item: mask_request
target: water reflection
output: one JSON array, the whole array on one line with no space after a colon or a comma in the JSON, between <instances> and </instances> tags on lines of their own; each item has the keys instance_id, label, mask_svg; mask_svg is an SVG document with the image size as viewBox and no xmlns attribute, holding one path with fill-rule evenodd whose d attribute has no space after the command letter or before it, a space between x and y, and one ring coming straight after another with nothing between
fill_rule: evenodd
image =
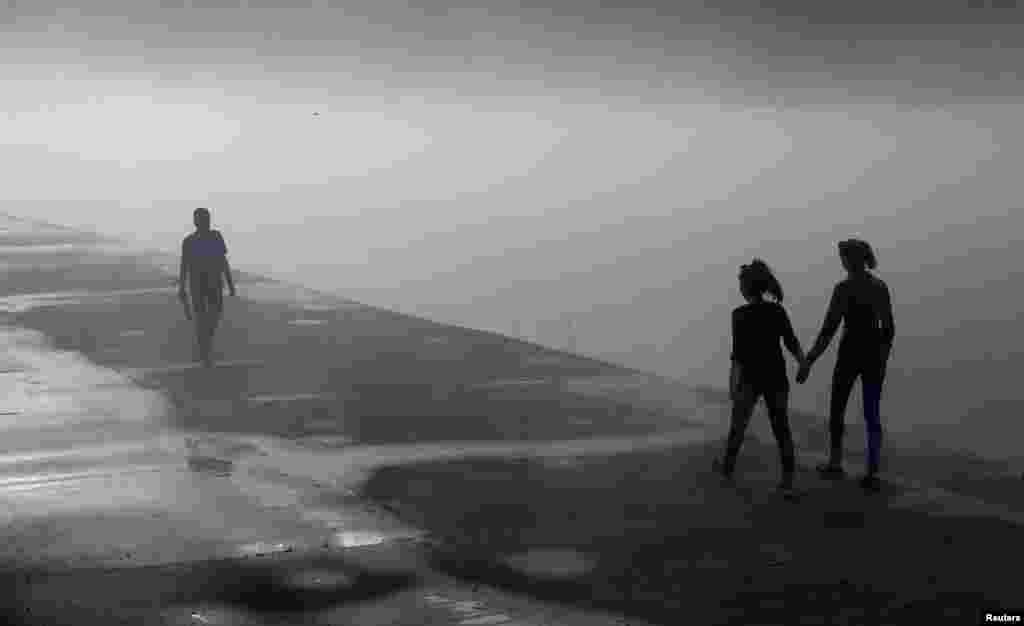
<instances>
[{"instance_id":1,"label":"water reflection","mask_svg":"<svg viewBox=\"0 0 1024 626\"><path fill-rule=\"evenodd\" d=\"M342 531L335 534L333 538L333 544L338 547L347 548L378 545L388 541L388 537L380 533L369 531Z\"/></svg>"}]
</instances>

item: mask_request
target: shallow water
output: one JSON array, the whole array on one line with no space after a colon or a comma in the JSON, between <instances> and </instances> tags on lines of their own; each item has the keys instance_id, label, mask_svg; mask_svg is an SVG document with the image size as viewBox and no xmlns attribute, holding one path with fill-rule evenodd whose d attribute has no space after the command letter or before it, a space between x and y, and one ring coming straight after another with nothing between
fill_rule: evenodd
<instances>
[{"instance_id":1,"label":"shallow water","mask_svg":"<svg viewBox=\"0 0 1024 626\"><path fill-rule=\"evenodd\" d=\"M569 442L527 443L468 442L365 446L334 436L290 440L225 433L214 436L180 431L167 427L172 408L161 393L135 385L135 376L194 368L194 363L169 363L117 371L95 364L76 352L56 350L48 339L36 331L0 325L0 351L3 355L0 409L0 509L8 522L8 550L29 551L42 560L138 564L282 550L297 546L357 547L419 537L419 532L361 504L353 493L370 472L384 464L475 456L532 456L559 459L700 441L708 434L698 427L649 437L589 439ZM33 546L34 521L84 515L107 522L67 522L75 532L61 540ZM116 295L108 294L48 294L3 299L9 310ZM255 403L285 403L324 395L320 393L276 394L269 390L246 398ZM322 505L322 493L348 493L347 505ZM219 367L259 367L260 361L226 361ZM134 342L136 334L126 333L120 339ZM227 402L222 410L232 411L235 403ZM222 409L203 405L205 413Z\"/></svg>"}]
</instances>

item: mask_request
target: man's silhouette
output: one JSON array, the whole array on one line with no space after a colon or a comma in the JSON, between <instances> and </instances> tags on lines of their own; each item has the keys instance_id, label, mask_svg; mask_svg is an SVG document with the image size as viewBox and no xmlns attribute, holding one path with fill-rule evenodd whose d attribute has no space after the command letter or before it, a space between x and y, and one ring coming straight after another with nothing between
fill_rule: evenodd
<instances>
[{"instance_id":1,"label":"man's silhouette","mask_svg":"<svg viewBox=\"0 0 1024 626\"><path fill-rule=\"evenodd\" d=\"M212 366L212 346L213 336L223 311L223 288L225 278L232 296L237 295L227 257L227 248L221 233L211 229L211 215L207 208L197 208L192 215L196 230L183 240L179 281L179 296L187 302L186 284L191 297L191 308L194 312L194 318L199 359L207 366Z\"/></svg>"}]
</instances>

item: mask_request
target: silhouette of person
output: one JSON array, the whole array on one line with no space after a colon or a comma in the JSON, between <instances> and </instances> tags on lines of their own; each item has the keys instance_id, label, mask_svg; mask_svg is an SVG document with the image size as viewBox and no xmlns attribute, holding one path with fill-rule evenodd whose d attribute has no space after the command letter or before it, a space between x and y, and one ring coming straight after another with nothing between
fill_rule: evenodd
<instances>
[{"instance_id":1,"label":"silhouette of person","mask_svg":"<svg viewBox=\"0 0 1024 626\"><path fill-rule=\"evenodd\" d=\"M225 278L232 296L237 295L227 257L227 248L221 233L211 228L211 215L207 208L197 208L192 215L196 230L183 239L179 283L179 297L186 301L186 284L191 295L191 307L194 312L197 345L199 358L205 366L212 366L212 348L213 336L223 312L223 287Z\"/></svg>"},{"instance_id":2,"label":"silhouette of person","mask_svg":"<svg viewBox=\"0 0 1024 626\"><path fill-rule=\"evenodd\" d=\"M804 359L803 350L793 330L789 316L782 305L783 291L778 281L766 264L761 259L754 259L750 264L742 266L739 275L740 292L748 302L732 311L732 346L730 376L730 393L732 401L731 423L723 458L715 460L714 469L728 480L732 479L736 462L749 422L758 399L763 396L769 412L770 424L780 452L782 475L779 488L787 492L793 488L795 465L794 445L788 419L789 384L784 356L780 346L780 340L801 365ZM772 296L775 302L765 301L764 294Z\"/></svg>"},{"instance_id":3,"label":"silhouette of person","mask_svg":"<svg viewBox=\"0 0 1024 626\"><path fill-rule=\"evenodd\" d=\"M820 333L797 377L799 384L805 382L814 363L827 348L841 321L844 325L831 387L829 427L831 449L828 463L818 466L819 473L825 478L841 478L846 475L842 465L845 409L855 380L860 376L868 449L866 473L859 482L865 489L876 491L882 486L878 477L883 433L880 417L880 402L885 373L895 334L893 314L889 289L883 281L869 271L878 267L875 255L868 242L856 239L838 242L839 257L849 276L835 286Z\"/></svg>"}]
</instances>

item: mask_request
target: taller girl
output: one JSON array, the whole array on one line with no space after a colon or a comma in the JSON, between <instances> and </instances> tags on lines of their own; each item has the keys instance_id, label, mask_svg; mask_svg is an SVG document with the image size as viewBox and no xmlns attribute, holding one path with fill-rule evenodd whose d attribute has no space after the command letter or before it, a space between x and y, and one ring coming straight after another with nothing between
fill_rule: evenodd
<instances>
[{"instance_id":1,"label":"taller girl","mask_svg":"<svg viewBox=\"0 0 1024 626\"><path fill-rule=\"evenodd\" d=\"M875 253L867 242L855 238L837 243L839 256L848 276L835 286L821 331L797 377L798 382L803 383L807 378L811 366L827 348L841 321L844 325L832 382L829 425L831 444L829 462L817 468L824 477L840 478L845 475L842 465L843 453L844 415L849 396L856 378L861 378L864 417L867 429L867 469L860 485L869 490L878 490L880 483L878 478L882 437L880 414L880 401L887 363L895 335L893 314L889 289L883 281L869 271L878 267Z\"/></svg>"}]
</instances>

